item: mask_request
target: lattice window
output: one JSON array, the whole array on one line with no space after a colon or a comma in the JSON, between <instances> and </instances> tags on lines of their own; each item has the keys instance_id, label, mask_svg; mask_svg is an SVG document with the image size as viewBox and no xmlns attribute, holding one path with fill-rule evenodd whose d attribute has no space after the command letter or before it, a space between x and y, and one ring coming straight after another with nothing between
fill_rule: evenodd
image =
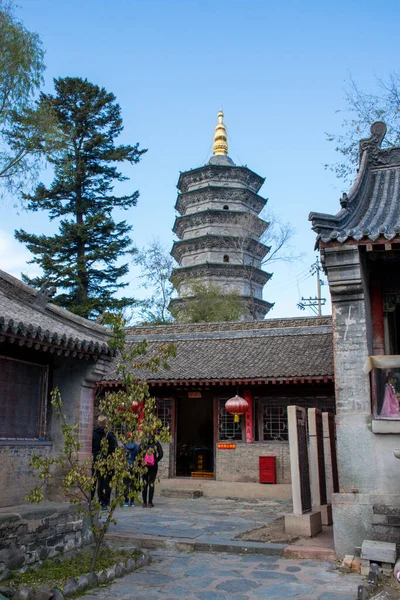
<instances>
[{"instance_id":1,"label":"lattice window","mask_svg":"<svg viewBox=\"0 0 400 600\"><path fill-rule=\"evenodd\" d=\"M267 402L263 401L262 409L263 431L263 441L288 441L287 409L287 404Z\"/></svg>"},{"instance_id":2,"label":"lattice window","mask_svg":"<svg viewBox=\"0 0 400 600\"><path fill-rule=\"evenodd\" d=\"M23 439L39 439L46 436L46 415L48 375L48 367L36 364L0 356L0 438Z\"/></svg>"},{"instance_id":3,"label":"lattice window","mask_svg":"<svg viewBox=\"0 0 400 600\"><path fill-rule=\"evenodd\" d=\"M172 398L158 398L156 402L156 412L157 416L161 421L163 427L168 427L171 432L172 424Z\"/></svg>"},{"instance_id":4,"label":"lattice window","mask_svg":"<svg viewBox=\"0 0 400 600\"><path fill-rule=\"evenodd\" d=\"M241 415L239 423L234 423L234 416L226 411L225 404L229 398L221 399L218 399L218 440L234 440L239 441L244 439L244 419Z\"/></svg>"},{"instance_id":5,"label":"lattice window","mask_svg":"<svg viewBox=\"0 0 400 600\"><path fill-rule=\"evenodd\" d=\"M262 427L262 431L261 440L266 441L288 441L287 407L291 405L297 405L306 408L318 408L325 412L335 412L335 401L334 397L326 396L316 396L318 397L295 398L277 398L273 397L261 399Z\"/></svg>"}]
</instances>

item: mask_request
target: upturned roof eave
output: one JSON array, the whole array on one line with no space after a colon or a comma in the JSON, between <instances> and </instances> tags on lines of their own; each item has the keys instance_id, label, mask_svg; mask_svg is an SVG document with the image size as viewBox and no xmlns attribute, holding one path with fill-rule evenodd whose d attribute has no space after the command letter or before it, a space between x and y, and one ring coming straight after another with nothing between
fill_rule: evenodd
<instances>
[{"instance_id":1,"label":"upturned roof eave","mask_svg":"<svg viewBox=\"0 0 400 600\"><path fill-rule=\"evenodd\" d=\"M335 215L313 212L308 216L312 224L312 228L317 234L316 247L323 245L351 243L355 244L374 243L381 239L391 242L399 237L400 231L400 147L380 148L386 132L386 125L382 122L376 122L371 127L371 134L369 138L361 140L359 145L360 165L357 177L348 194L344 194L340 202L343 208Z\"/></svg>"},{"instance_id":2,"label":"upturned roof eave","mask_svg":"<svg viewBox=\"0 0 400 600\"><path fill-rule=\"evenodd\" d=\"M316 232L319 236L329 235L329 232L345 228L346 224L350 219L359 207L366 199L368 194L368 189L365 194L363 186L368 175L368 151L365 149L361 158L360 167L355 181L348 194L344 194L341 200L342 206L341 210L335 215L326 213L310 212L308 220L312 222L312 230Z\"/></svg>"}]
</instances>

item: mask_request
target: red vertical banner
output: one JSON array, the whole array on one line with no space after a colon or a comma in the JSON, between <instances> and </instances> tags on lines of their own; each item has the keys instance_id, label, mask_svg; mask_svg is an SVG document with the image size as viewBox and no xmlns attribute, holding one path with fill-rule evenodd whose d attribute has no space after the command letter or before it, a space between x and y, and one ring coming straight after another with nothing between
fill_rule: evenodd
<instances>
[{"instance_id":1,"label":"red vertical banner","mask_svg":"<svg viewBox=\"0 0 400 600\"><path fill-rule=\"evenodd\" d=\"M244 398L248 403L248 409L245 414L245 427L246 443L253 443L254 441L253 415L253 401L252 394L250 390L244 390Z\"/></svg>"},{"instance_id":2,"label":"red vertical banner","mask_svg":"<svg viewBox=\"0 0 400 600\"><path fill-rule=\"evenodd\" d=\"M384 325L384 300L381 280L376 277L371 277L370 286L370 301L372 322L373 350L374 354L378 355L385 354Z\"/></svg>"}]
</instances>

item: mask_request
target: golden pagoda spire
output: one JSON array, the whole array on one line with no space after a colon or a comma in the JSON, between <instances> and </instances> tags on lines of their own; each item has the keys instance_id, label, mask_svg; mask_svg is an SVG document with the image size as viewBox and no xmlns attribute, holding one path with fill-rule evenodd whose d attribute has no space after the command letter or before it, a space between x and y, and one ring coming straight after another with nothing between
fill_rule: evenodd
<instances>
[{"instance_id":1,"label":"golden pagoda spire","mask_svg":"<svg viewBox=\"0 0 400 600\"><path fill-rule=\"evenodd\" d=\"M223 124L223 119L224 115L222 111L218 111L218 123L215 127L214 139L213 150L213 155L228 155L228 148L226 128L224 122Z\"/></svg>"}]
</instances>

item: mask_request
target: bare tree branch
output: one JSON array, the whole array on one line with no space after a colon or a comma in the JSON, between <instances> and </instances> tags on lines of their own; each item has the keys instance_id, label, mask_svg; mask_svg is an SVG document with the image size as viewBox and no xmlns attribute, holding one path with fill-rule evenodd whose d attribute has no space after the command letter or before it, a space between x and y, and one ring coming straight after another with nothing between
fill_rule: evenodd
<instances>
[{"instance_id":1,"label":"bare tree branch","mask_svg":"<svg viewBox=\"0 0 400 600\"><path fill-rule=\"evenodd\" d=\"M174 289L170 279L175 262L165 247L161 243L159 239L154 238L150 244L137 252L134 259L134 264L140 267L141 272L140 279L142 280L141 287L147 290L151 290L152 293L146 300L139 302L140 315L144 320L155 324L159 324L171 322L172 318L168 310L168 306Z\"/></svg>"},{"instance_id":2,"label":"bare tree branch","mask_svg":"<svg viewBox=\"0 0 400 600\"><path fill-rule=\"evenodd\" d=\"M337 177L342 179L347 183L351 183L355 176L359 160L358 151L360 139L368 137L370 126L376 121L384 121L387 126L387 133L383 145L389 147L400 145L400 75L395 72L386 80L376 77L376 91L371 93L361 90L355 80L351 76L344 87L346 108L344 112L345 116L342 123L343 134L326 133L327 140L335 143L336 149L342 156L342 160L332 164L326 164L325 168L329 169L335 173Z\"/></svg>"},{"instance_id":3,"label":"bare tree branch","mask_svg":"<svg viewBox=\"0 0 400 600\"><path fill-rule=\"evenodd\" d=\"M295 231L291 224L284 222L270 210L264 210L258 219L252 212L246 213L245 225L243 235L235 237L234 246L233 261L244 266L244 274L247 279L250 297L249 310L251 316L255 321L258 317L257 312L254 279L256 271L261 270L265 266L277 262L293 262L301 257L297 252L296 255L290 245L290 241L294 235ZM260 220L267 222L267 227L261 232L260 225Z\"/></svg>"}]
</instances>

